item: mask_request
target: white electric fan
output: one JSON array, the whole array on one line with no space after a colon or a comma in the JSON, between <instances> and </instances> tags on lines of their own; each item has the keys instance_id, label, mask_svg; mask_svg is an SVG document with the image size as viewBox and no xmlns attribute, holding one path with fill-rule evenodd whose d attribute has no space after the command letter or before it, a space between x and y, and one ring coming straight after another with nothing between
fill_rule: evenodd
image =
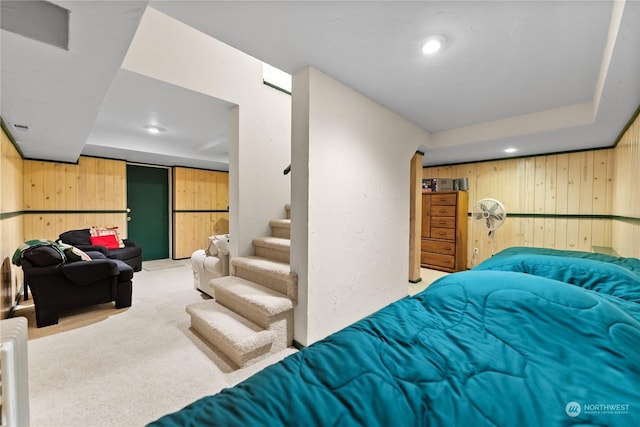
<instances>
[{"instance_id":1,"label":"white electric fan","mask_svg":"<svg viewBox=\"0 0 640 427\"><path fill-rule=\"evenodd\" d=\"M498 200L490 198L485 198L476 202L472 211L472 217L478 226L482 227L488 231L488 235L492 240L492 251L495 255L495 232L505 221L507 215L503 204Z\"/></svg>"}]
</instances>

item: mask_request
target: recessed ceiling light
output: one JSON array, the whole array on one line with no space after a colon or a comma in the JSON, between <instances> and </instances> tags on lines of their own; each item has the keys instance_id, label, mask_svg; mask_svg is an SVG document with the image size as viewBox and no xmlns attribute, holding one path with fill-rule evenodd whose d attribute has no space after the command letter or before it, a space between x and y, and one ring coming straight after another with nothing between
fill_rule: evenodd
<instances>
[{"instance_id":1,"label":"recessed ceiling light","mask_svg":"<svg viewBox=\"0 0 640 427\"><path fill-rule=\"evenodd\" d=\"M145 128L149 133L154 134L158 134L165 131L165 129L159 126L153 125L149 125L145 126Z\"/></svg>"},{"instance_id":2,"label":"recessed ceiling light","mask_svg":"<svg viewBox=\"0 0 640 427\"><path fill-rule=\"evenodd\" d=\"M435 53L441 49L447 41L447 37L442 34L437 34L428 38L422 46L422 52L425 54L430 55Z\"/></svg>"},{"instance_id":3,"label":"recessed ceiling light","mask_svg":"<svg viewBox=\"0 0 640 427\"><path fill-rule=\"evenodd\" d=\"M508 148L504 149L504 152L507 153L513 153L517 151L517 149L515 148Z\"/></svg>"}]
</instances>

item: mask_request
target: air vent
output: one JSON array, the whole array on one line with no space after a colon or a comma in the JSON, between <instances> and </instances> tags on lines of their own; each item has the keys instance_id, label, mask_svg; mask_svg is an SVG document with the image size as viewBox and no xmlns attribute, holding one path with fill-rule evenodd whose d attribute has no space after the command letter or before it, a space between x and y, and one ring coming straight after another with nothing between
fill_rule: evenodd
<instances>
[{"instance_id":1,"label":"air vent","mask_svg":"<svg viewBox=\"0 0 640 427\"><path fill-rule=\"evenodd\" d=\"M1 28L19 35L57 47L68 50L69 32L69 11L61 7L46 1L35 0L31 1L22 1L2 0L1 4L0 23Z\"/></svg>"}]
</instances>

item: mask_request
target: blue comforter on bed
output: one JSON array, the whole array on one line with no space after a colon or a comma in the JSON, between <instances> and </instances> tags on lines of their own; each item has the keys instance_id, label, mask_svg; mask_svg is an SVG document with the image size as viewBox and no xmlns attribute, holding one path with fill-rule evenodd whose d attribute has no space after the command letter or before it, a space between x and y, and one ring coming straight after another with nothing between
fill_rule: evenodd
<instances>
[{"instance_id":1,"label":"blue comforter on bed","mask_svg":"<svg viewBox=\"0 0 640 427\"><path fill-rule=\"evenodd\" d=\"M581 425L640 426L640 304L634 302L640 283L617 284L614 297L604 288L596 290L530 274L499 271L469 271L444 277L416 296L405 298L267 368L236 386L200 400L151 424L155 426L462 426L536 426ZM626 291L634 297L624 299Z\"/></svg>"}]
</instances>

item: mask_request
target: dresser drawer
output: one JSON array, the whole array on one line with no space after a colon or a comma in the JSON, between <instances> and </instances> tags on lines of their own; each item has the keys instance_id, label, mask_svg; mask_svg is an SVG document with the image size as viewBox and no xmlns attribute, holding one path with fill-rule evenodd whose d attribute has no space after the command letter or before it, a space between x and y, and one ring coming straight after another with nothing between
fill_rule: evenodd
<instances>
[{"instance_id":1,"label":"dresser drawer","mask_svg":"<svg viewBox=\"0 0 640 427\"><path fill-rule=\"evenodd\" d=\"M443 217L436 216L434 217L430 217L431 219L431 224L430 222L431 227L438 228L455 228L455 217Z\"/></svg>"},{"instance_id":2,"label":"dresser drawer","mask_svg":"<svg viewBox=\"0 0 640 427\"><path fill-rule=\"evenodd\" d=\"M446 255L431 253L426 253L422 252L421 255L421 264L428 267L436 267L440 268L453 269L455 266L455 256Z\"/></svg>"},{"instance_id":3,"label":"dresser drawer","mask_svg":"<svg viewBox=\"0 0 640 427\"><path fill-rule=\"evenodd\" d=\"M448 205L455 206L456 204L456 198L457 200L456 194L433 194L431 198L431 204L434 205Z\"/></svg>"},{"instance_id":4,"label":"dresser drawer","mask_svg":"<svg viewBox=\"0 0 640 427\"><path fill-rule=\"evenodd\" d=\"M455 239L456 231L455 229L445 228L432 228L431 231L431 235L430 237L434 239L449 240L454 241Z\"/></svg>"},{"instance_id":5,"label":"dresser drawer","mask_svg":"<svg viewBox=\"0 0 640 427\"><path fill-rule=\"evenodd\" d=\"M431 206L431 216L446 216L455 217L456 212L456 208L455 206L441 205L432 206L434 205Z\"/></svg>"},{"instance_id":6,"label":"dresser drawer","mask_svg":"<svg viewBox=\"0 0 640 427\"><path fill-rule=\"evenodd\" d=\"M447 242L432 240L423 239L421 242L421 252L429 252L442 254L449 255L455 255L455 242Z\"/></svg>"}]
</instances>

